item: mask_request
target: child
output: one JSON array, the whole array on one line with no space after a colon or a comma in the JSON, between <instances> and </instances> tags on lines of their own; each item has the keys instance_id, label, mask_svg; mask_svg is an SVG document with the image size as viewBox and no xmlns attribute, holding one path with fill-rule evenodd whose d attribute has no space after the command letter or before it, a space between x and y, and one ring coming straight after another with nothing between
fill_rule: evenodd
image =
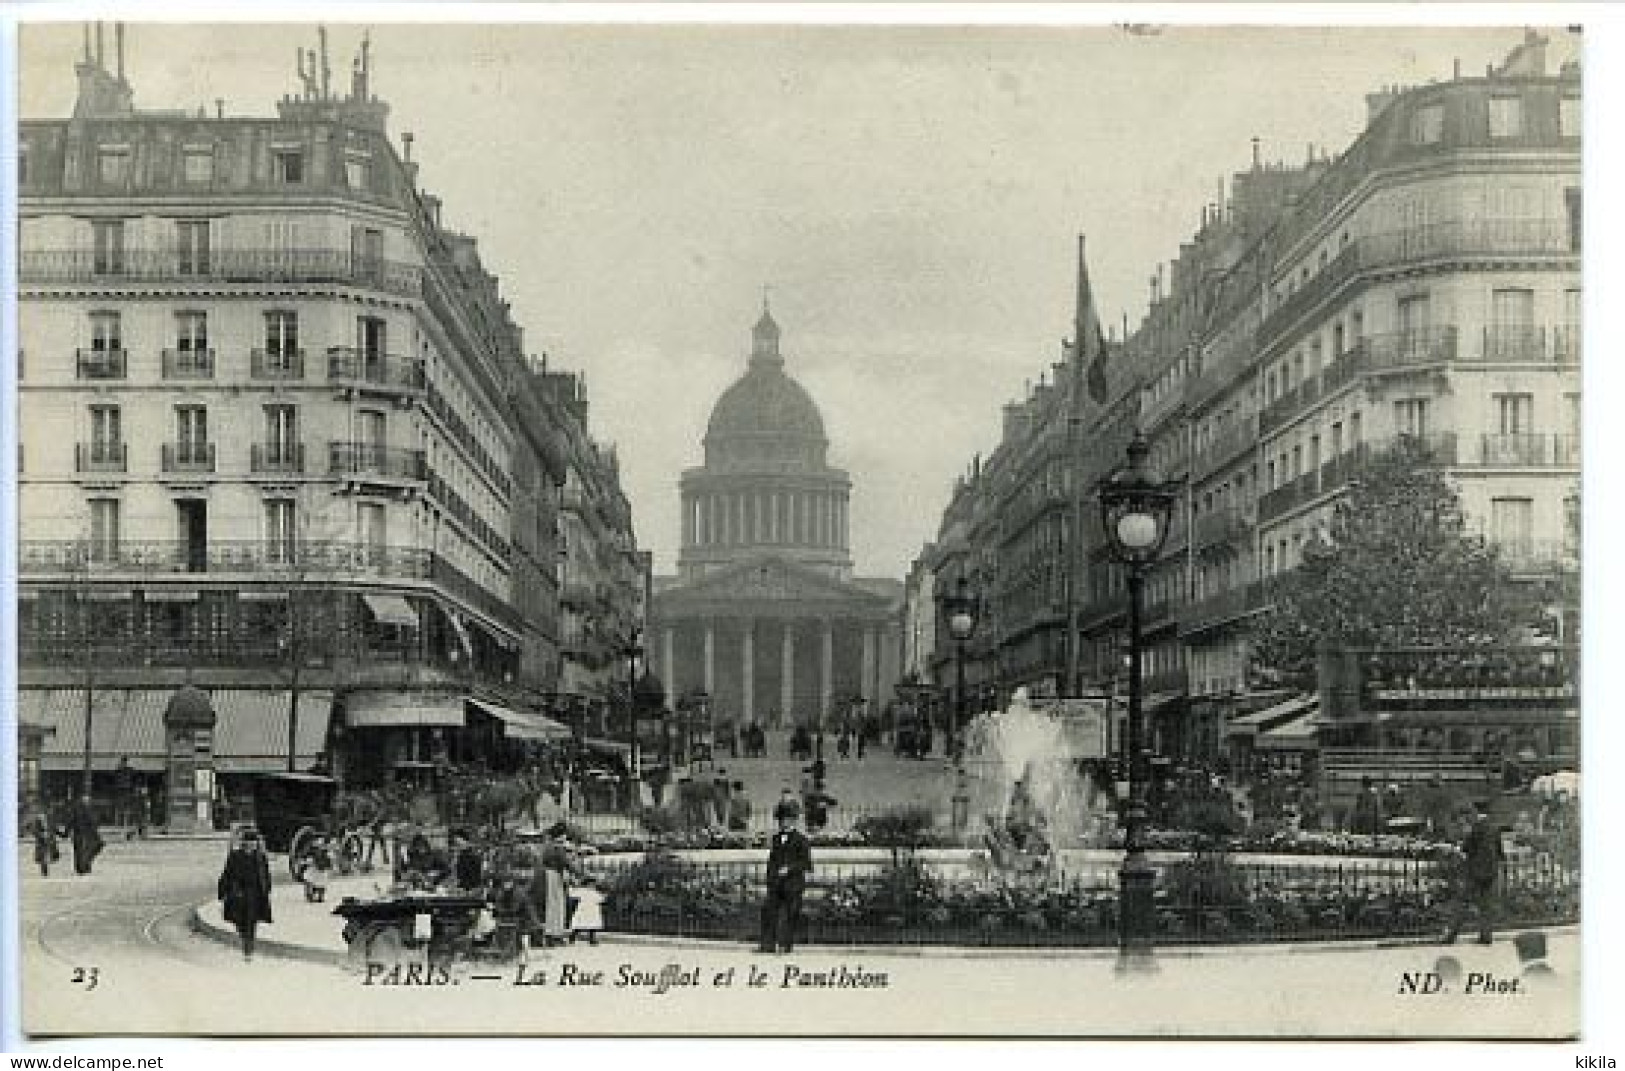
<instances>
[{"instance_id":1,"label":"child","mask_svg":"<svg viewBox=\"0 0 1625 1071\"><path fill-rule=\"evenodd\" d=\"M317 903L324 902L327 889L331 877L332 865L331 851L326 836L316 836L308 850L300 875L304 888L307 902Z\"/></svg>"},{"instance_id":2,"label":"child","mask_svg":"<svg viewBox=\"0 0 1625 1071\"><path fill-rule=\"evenodd\" d=\"M606 896L599 887L599 880L588 876L582 884L573 890L576 903L571 922L572 927L571 940L573 944L579 936L585 935L587 942L595 947L598 943L598 934L604 927L602 906Z\"/></svg>"}]
</instances>

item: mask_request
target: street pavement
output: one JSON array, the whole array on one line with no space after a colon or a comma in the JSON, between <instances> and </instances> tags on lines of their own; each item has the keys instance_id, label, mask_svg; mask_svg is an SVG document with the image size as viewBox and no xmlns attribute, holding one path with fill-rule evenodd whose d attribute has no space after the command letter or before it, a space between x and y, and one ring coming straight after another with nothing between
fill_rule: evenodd
<instances>
[{"instance_id":1,"label":"street pavement","mask_svg":"<svg viewBox=\"0 0 1625 1071\"><path fill-rule=\"evenodd\" d=\"M1028 1035L1562 1037L1578 1029L1579 937L1572 929L1551 933L1552 979L1542 992L1473 992L1403 993L1408 973L1420 988L1442 954L1453 956L1469 978L1513 979L1518 965L1508 936L1493 944L1266 947L1161 952L1154 974L1119 976L1110 952L806 948L789 955L759 955L747 943L679 942L610 934L599 947L575 946L538 954L528 965L393 977L350 973L338 965L340 922L326 905L307 905L274 858L276 923L261 930L266 949L249 963L231 945L192 930L194 908L205 925L221 926L212 896L225 845L206 841L112 842L92 876L22 874L24 1028L35 1034L371 1034L630 1033ZM275 954L279 945L305 948L304 959ZM330 897L368 879L347 879Z\"/></svg>"}]
</instances>

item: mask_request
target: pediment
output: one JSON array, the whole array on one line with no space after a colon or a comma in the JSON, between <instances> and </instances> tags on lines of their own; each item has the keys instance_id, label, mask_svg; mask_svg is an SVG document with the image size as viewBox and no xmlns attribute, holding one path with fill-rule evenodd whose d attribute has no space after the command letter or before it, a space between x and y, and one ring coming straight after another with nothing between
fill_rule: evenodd
<instances>
[{"instance_id":1,"label":"pediment","mask_svg":"<svg viewBox=\"0 0 1625 1071\"><path fill-rule=\"evenodd\" d=\"M884 599L859 587L820 574L813 570L781 560L768 558L741 563L692 583L661 592L658 598L669 604L701 602L783 602L804 606L815 604L878 607L885 605Z\"/></svg>"}]
</instances>

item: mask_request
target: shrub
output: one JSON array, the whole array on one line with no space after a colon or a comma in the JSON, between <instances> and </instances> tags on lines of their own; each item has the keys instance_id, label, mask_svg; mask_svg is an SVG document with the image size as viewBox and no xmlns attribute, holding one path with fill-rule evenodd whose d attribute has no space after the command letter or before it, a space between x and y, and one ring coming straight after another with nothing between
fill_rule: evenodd
<instances>
[{"instance_id":1,"label":"shrub","mask_svg":"<svg viewBox=\"0 0 1625 1071\"><path fill-rule=\"evenodd\" d=\"M897 849L913 849L926 845L935 817L929 807L913 805L861 817L854 825L854 830L867 845Z\"/></svg>"}]
</instances>

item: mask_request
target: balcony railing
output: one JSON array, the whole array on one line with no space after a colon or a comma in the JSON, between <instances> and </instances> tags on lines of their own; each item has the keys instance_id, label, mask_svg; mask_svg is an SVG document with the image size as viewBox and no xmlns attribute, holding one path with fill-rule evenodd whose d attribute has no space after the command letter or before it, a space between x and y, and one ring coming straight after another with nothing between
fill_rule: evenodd
<instances>
[{"instance_id":1,"label":"balcony railing","mask_svg":"<svg viewBox=\"0 0 1625 1071\"><path fill-rule=\"evenodd\" d=\"M386 391L420 391L424 389L425 379L423 367L420 363L381 353L350 347L331 347L328 351L328 373L330 381L353 386L375 388Z\"/></svg>"},{"instance_id":2,"label":"balcony railing","mask_svg":"<svg viewBox=\"0 0 1625 1071\"><path fill-rule=\"evenodd\" d=\"M1371 372L1403 371L1413 368L1450 363L1458 357L1457 332L1455 326L1436 326L1371 336L1366 339L1366 369Z\"/></svg>"},{"instance_id":3,"label":"balcony railing","mask_svg":"<svg viewBox=\"0 0 1625 1071\"><path fill-rule=\"evenodd\" d=\"M1253 522L1248 512L1238 507L1230 506L1215 509L1203 514L1198 520L1195 527L1195 543L1198 549L1222 543L1232 543L1245 538L1252 530Z\"/></svg>"},{"instance_id":4,"label":"balcony railing","mask_svg":"<svg viewBox=\"0 0 1625 1071\"><path fill-rule=\"evenodd\" d=\"M268 282L341 283L415 297L422 293L422 271L420 266L356 254L346 250L253 248L212 249L206 261L179 259L172 250L126 249L121 257L97 257L92 249L26 250L19 258L19 280L26 284L78 284L94 282L145 282L164 283L197 281L263 283Z\"/></svg>"},{"instance_id":5,"label":"balcony railing","mask_svg":"<svg viewBox=\"0 0 1625 1071\"><path fill-rule=\"evenodd\" d=\"M279 442L253 444L251 448L251 470L256 473L299 474L305 472L305 446L301 443Z\"/></svg>"},{"instance_id":6,"label":"balcony railing","mask_svg":"<svg viewBox=\"0 0 1625 1071\"><path fill-rule=\"evenodd\" d=\"M1530 325L1493 325L1483 328L1482 356L1485 363L1513 363L1520 364L1547 363L1550 359L1547 333L1543 328Z\"/></svg>"},{"instance_id":7,"label":"balcony railing","mask_svg":"<svg viewBox=\"0 0 1625 1071\"><path fill-rule=\"evenodd\" d=\"M175 443L167 443L162 446L162 469L166 472L214 472L216 461L215 444L206 442L183 441Z\"/></svg>"},{"instance_id":8,"label":"balcony railing","mask_svg":"<svg viewBox=\"0 0 1625 1071\"><path fill-rule=\"evenodd\" d=\"M1579 563L1579 551L1576 541L1569 539L1493 536L1491 540L1497 548L1501 557L1513 570L1522 572L1535 571L1576 570Z\"/></svg>"},{"instance_id":9,"label":"balcony railing","mask_svg":"<svg viewBox=\"0 0 1625 1071\"><path fill-rule=\"evenodd\" d=\"M428 479L424 451L349 441L336 441L329 444L329 468L332 475L365 476L396 480L422 482Z\"/></svg>"},{"instance_id":10,"label":"balcony railing","mask_svg":"<svg viewBox=\"0 0 1625 1071\"><path fill-rule=\"evenodd\" d=\"M1478 464L1490 467L1546 467L1554 464L1556 455L1556 437L1548 434L1531 433L1527 434L1486 434L1482 436Z\"/></svg>"},{"instance_id":11,"label":"balcony railing","mask_svg":"<svg viewBox=\"0 0 1625 1071\"><path fill-rule=\"evenodd\" d=\"M423 549L384 547L351 542L212 541L201 547L181 541L126 541L96 547L88 566L93 573L166 574L204 571L224 573L292 575L332 578L375 578L426 580L430 578L432 552ZM23 541L19 544L18 573L32 577L72 574L86 570L86 544L81 541Z\"/></svg>"},{"instance_id":12,"label":"balcony railing","mask_svg":"<svg viewBox=\"0 0 1625 1071\"><path fill-rule=\"evenodd\" d=\"M254 348L251 352L250 376L257 380L284 380L303 379L305 372L305 351L301 349L268 350L263 348Z\"/></svg>"},{"instance_id":13,"label":"balcony railing","mask_svg":"<svg viewBox=\"0 0 1625 1071\"><path fill-rule=\"evenodd\" d=\"M76 470L80 472L127 472L128 445L122 442L93 442L75 444Z\"/></svg>"},{"instance_id":14,"label":"balcony railing","mask_svg":"<svg viewBox=\"0 0 1625 1071\"><path fill-rule=\"evenodd\" d=\"M1258 441L1258 434L1253 420L1243 419L1211 439L1192 459L1193 476L1200 478L1215 472L1230 462L1238 455L1256 446Z\"/></svg>"},{"instance_id":15,"label":"balcony railing","mask_svg":"<svg viewBox=\"0 0 1625 1071\"><path fill-rule=\"evenodd\" d=\"M1264 319L1259 333L1262 340L1274 339L1313 308L1327 300L1356 274L1453 257L1509 256L1577 256L1566 221L1543 219L1477 220L1436 224L1371 235L1355 240L1302 287L1279 302Z\"/></svg>"},{"instance_id":16,"label":"balcony railing","mask_svg":"<svg viewBox=\"0 0 1625 1071\"><path fill-rule=\"evenodd\" d=\"M1264 587L1261 582L1254 581L1241 586L1211 595L1184 607L1181 614L1181 633L1200 631L1226 623L1262 608L1265 603Z\"/></svg>"},{"instance_id":17,"label":"balcony railing","mask_svg":"<svg viewBox=\"0 0 1625 1071\"><path fill-rule=\"evenodd\" d=\"M76 374L80 380L101 380L124 379L127 375L127 351L121 348L114 349L77 349Z\"/></svg>"},{"instance_id":18,"label":"balcony railing","mask_svg":"<svg viewBox=\"0 0 1625 1071\"><path fill-rule=\"evenodd\" d=\"M162 374L164 379L213 379L215 374L215 352L211 349L165 349L162 354Z\"/></svg>"}]
</instances>

